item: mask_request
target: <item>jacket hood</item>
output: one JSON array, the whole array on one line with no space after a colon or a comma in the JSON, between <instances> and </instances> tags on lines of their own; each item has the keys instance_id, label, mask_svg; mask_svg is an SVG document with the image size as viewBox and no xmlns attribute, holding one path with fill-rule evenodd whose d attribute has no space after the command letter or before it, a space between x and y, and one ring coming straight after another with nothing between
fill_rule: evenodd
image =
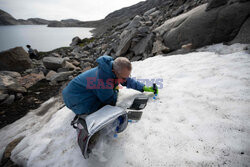
<instances>
[{"instance_id":1,"label":"jacket hood","mask_svg":"<svg viewBox=\"0 0 250 167\"><path fill-rule=\"evenodd\" d=\"M114 62L113 58L107 55L104 55L100 57L95 61L99 64L98 66L99 72L103 74L105 73L105 77L103 78L109 77L114 78L116 77L114 73L112 71L113 62Z\"/></svg>"}]
</instances>

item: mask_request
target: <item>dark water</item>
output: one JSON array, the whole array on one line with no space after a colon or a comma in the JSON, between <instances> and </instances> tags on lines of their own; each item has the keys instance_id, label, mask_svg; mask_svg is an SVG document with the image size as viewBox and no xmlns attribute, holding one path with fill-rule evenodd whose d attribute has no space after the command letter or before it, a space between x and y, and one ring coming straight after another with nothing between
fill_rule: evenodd
<instances>
[{"instance_id":1,"label":"dark water","mask_svg":"<svg viewBox=\"0 0 250 167\"><path fill-rule=\"evenodd\" d=\"M78 36L82 39L83 38L88 38L92 36L91 32L89 31L93 28L78 28L72 27L68 28L62 27L64 28L52 28L48 27L45 25L17 25L13 26L0 26L0 51L6 50L17 46L21 46L26 50L27 50L26 45L28 44L32 46L32 48L36 49L39 51L48 51L52 50L56 48L68 46L71 42L73 37Z\"/></svg>"}]
</instances>

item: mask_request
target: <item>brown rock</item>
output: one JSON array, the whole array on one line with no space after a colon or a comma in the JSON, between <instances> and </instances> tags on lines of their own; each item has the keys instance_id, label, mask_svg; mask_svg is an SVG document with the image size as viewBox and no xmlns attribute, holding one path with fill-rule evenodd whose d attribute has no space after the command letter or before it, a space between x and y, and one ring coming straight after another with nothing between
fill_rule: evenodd
<instances>
[{"instance_id":1,"label":"brown rock","mask_svg":"<svg viewBox=\"0 0 250 167\"><path fill-rule=\"evenodd\" d=\"M0 90L3 92L18 92L23 93L27 91L18 81L21 77L21 75L19 73L6 71L1 71L0 74Z\"/></svg>"},{"instance_id":2,"label":"brown rock","mask_svg":"<svg viewBox=\"0 0 250 167\"><path fill-rule=\"evenodd\" d=\"M28 53L21 47L15 47L17 48L10 49L6 51L0 52L0 70L14 71L21 72L27 69L32 68L32 62L30 58L29 57Z\"/></svg>"},{"instance_id":3,"label":"brown rock","mask_svg":"<svg viewBox=\"0 0 250 167\"><path fill-rule=\"evenodd\" d=\"M19 83L24 87L27 89L31 87L41 80L44 79L45 79L45 77L42 71L38 74L34 73L32 73L23 77L19 79Z\"/></svg>"},{"instance_id":4,"label":"brown rock","mask_svg":"<svg viewBox=\"0 0 250 167\"><path fill-rule=\"evenodd\" d=\"M160 40L156 40L158 41L154 42L153 47L152 53L155 55L158 54L166 53L170 51L170 49L163 44Z\"/></svg>"},{"instance_id":5,"label":"brown rock","mask_svg":"<svg viewBox=\"0 0 250 167\"><path fill-rule=\"evenodd\" d=\"M65 68L69 70L75 70L76 68L76 66L75 66L71 63L67 61L66 62L64 68Z\"/></svg>"},{"instance_id":6,"label":"brown rock","mask_svg":"<svg viewBox=\"0 0 250 167\"><path fill-rule=\"evenodd\" d=\"M77 66L81 65L79 64L81 63L75 60L73 60L72 63L73 65Z\"/></svg>"},{"instance_id":7,"label":"brown rock","mask_svg":"<svg viewBox=\"0 0 250 167\"><path fill-rule=\"evenodd\" d=\"M52 70L50 70L48 74L46 76L46 80L51 80L52 76L58 73Z\"/></svg>"}]
</instances>

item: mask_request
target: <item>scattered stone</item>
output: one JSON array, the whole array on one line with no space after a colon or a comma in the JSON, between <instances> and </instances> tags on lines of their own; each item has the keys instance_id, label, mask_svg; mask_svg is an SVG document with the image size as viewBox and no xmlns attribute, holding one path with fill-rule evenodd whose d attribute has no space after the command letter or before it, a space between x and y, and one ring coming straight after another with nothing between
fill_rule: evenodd
<instances>
[{"instance_id":1,"label":"scattered stone","mask_svg":"<svg viewBox=\"0 0 250 167\"><path fill-rule=\"evenodd\" d=\"M154 42L153 46L153 50L152 51L153 55L156 55L164 53L167 53L171 50L163 44L160 40L156 40L158 41Z\"/></svg>"},{"instance_id":2,"label":"scattered stone","mask_svg":"<svg viewBox=\"0 0 250 167\"><path fill-rule=\"evenodd\" d=\"M51 80L51 77L57 73L58 72L56 72L52 70L50 70L48 74L46 76L46 80Z\"/></svg>"},{"instance_id":3,"label":"scattered stone","mask_svg":"<svg viewBox=\"0 0 250 167\"><path fill-rule=\"evenodd\" d=\"M30 74L20 78L19 81L20 84L27 89L34 85L38 82L44 79L45 79L44 73L42 71L38 74L32 73Z\"/></svg>"},{"instance_id":4,"label":"scattered stone","mask_svg":"<svg viewBox=\"0 0 250 167\"><path fill-rule=\"evenodd\" d=\"M59 68L63 68L65 65L65 60L63 58L49 57L44 57L43 59L43 63L46 68L52 70L57 70Z\"/></svg>"},{"instance_id":5,"label":"scattered stone","mask_svg":"<svg viewBox=\"0 0 250 167\"><path fill-rule=\"evenodd\" d=\"M157 10L156 8L153 8L149 10L144 13L144 16L148 16L149 15Z\"/></svg>"},{"instance_id":6,"label":"scattered stone","mask_svg":"<svg viewBox=\"0 0 250 167\"><path fill-rule=\"evenodd\" d=\"M103 44L101 47L102 50L107 50L108 46L108 44Z\"/></svg>"},{"instance_id":7,"label":"scattered stone","mask_svg":"<svg viewBox=\"0 0 250 167\"><path fill-rule=\"evenodd\" d=\"M91 62L89 63L94 62L94 59L92 58L82 58L81 60L85 62Z\"/></svg>"},{"instance_id":8,"label":"scattered stone","mask_svg":"<svg viewBox=\"0 0 250 167\"><path fill-rule=\"evenodd\" d=\"M0 90L4 92L18 92L23 93L27 91L18 81L19 78L21 77L20 74L19 74L15 72L10 72L2 71L4 72L0 72Z\"/></svg>"},{"instance_id":9,"label":"scattered stone","mask_svg":"<svg viewBox=\"0 0 250 167\"><path fill-rule=\"evenodd\" d=\"M156 11L152 13L149 15L151 18L154 18L158 16L161 12L160 11Z\"/></svg>"},{"instance_id":10,"label":"scattered stone","mask_svg":"<svg viewBox=\"0 0 250 167\"><path fill-rule=\"evenodd\" d=\"M74 69L78 68L71 63L67 61L66 62L64 68L65 68L71 71L76 70Z\"/></svg>"},{"instance_id":11,"label":"scattered stone","mask_svg":"<svg viewBox=\"0 0 250 167\"><path fill-rule=\"evenodd\" d=\"M81 61L81 63L80 67L83 69L85 69L87 67L91 66L91 63L87 62Z\"/></svg>"},{"instance_id":12,"label":"scattered stone","mask_svg":"<svg viewBox=\"0 0 250 167\"><path fill-rule=\"evenodd\" d=\"M85 57L86 57L91 54L89 53L91 52L86 51L83 51L83 54L86 55Z\"/></svg>"},{"instance_id":13,"label":"scattered stone","mask_svg":"<svg viewBox=\"0 0 250 167\"><path fill-rule=\"evenodd\" d=\"M79 64L81 63L75 60L73 60L72 63L73 65L77 66L81 65Z\"/></svg>"},{"instance_id":14,"label":"scattered stone","mask_svg":"<svg viewBox=\"0 0 250 167\"><path fill-rule=\"evenodd\" d=\"M93 42L91 43L90 43L86 46L90 49L91 49L95 46Z\"/></svg>"},{"instance_id":15,"label":"scattered stone","mask_svg":"<svg viewBox=\"0 0 250 167\"><path fill-rule=\"evenodd\" d=\"M142 58L142 56L134 56L136 57L132 57L131 61L130 59L131 62L141 60Z\"/></svg>"},{"instance_id":16,"label":"scattered stone","mask_svg":"<svg viewBox=\"0 0 250 167\"><path fill-rule=\"evenodd\" d=\"M73 47L78 45L81 41L81 39L77 36L72 39L72 43L69 45Z\"/></svg>"},{"instance_id":17,"label":"scattered stone","mask_svg":"<svg viewBox=\"0 0 250 167\"><path fill-rule=\"evenodd\" d=\"M70 71L66 68L58 68L57 71L57 73L66 72Z\"/></svg>"},{"instance_id":18,"label":"scattered stone","mask_svg":"<svg viewBox=\"0 0 250 167\"><path fill-rule=\"evenodd\" d=\"M71 71L67 72L63 72L57 73L55 75L51 76L50 80L53 82L57 82L64 81L68 80L68 77L74 73Z\"/></svg>"}]
</instances>

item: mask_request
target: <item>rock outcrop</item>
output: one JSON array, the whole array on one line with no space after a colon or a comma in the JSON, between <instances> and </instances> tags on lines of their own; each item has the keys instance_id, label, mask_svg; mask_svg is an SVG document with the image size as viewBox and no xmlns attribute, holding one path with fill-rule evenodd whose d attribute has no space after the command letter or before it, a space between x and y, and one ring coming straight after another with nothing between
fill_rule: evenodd
<instances>
[{"instance_id":1,"label":"rock outcrop","mask_svg":"<svg viewBox=\"0 0 250 167\"><path fill-rule=\"evenodd\" d=\"M54 57L46 57L44 58L43 59L43 63L46 68L52 70L57 70L58 68L62 68L64 67L66 62L65 61L65 60L59 57L60 58Z\"/></svg>"},{"instance_id":2,"label":"rock outcrop","mask_svg":"<svg viewBox=\"0 0 250 167\"><path fill-rule=\"evenodd\" d=\"M13 71L21 72L29 68L32 68L32 62L30 58L29 57L28 53L21 47L15 47L17 48L10 49L6 51L0 52L0 70L4 70Z\"/></svg>"},{"instance_id":3,"label":"rock outcrop","mask_svg":"<svg viewBox=\"0 0 250 167\"><path fill-rule=\"evenodd\" d=\"M155 33L157 33L163 37L165 45L172 50L180 49L183 44L192 43L194 48L196 48L215 43L226 42L233 40L241 28L241 27L248 18L250 14L250 2L246 2L244 3L236 3L220 6L211 10L207 11L207 4L202 5L194 9L189 12L179 16L166 21L164 24L154 30Z\"/></svg>"}]
</instances>

